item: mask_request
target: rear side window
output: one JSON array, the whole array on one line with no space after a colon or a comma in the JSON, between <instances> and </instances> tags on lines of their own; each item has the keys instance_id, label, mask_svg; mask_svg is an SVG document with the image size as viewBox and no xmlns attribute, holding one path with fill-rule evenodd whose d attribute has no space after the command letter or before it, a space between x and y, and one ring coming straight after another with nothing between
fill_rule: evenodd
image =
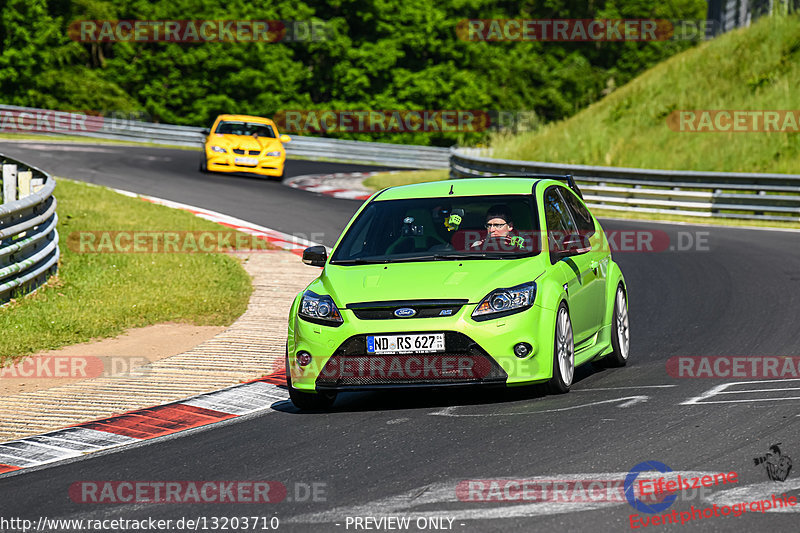
<instances>
[{"instance_id":1,"label":"rear side window","mask_svg":"<svg viewBox=\"0 0 800 533\"><path fill-rule=\"evenodd\" d=\"M562 189L561 192L571 212L579 233L587 237L591 237L595 232L595 223L589 211L572 191L567 189Z\"/></svg>"}]
</instances>

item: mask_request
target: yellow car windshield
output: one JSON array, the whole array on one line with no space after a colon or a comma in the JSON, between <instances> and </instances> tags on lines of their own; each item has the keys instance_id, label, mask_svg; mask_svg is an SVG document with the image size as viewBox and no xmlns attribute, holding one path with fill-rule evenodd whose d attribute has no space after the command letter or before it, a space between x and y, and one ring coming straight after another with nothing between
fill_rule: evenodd
<instances>
[{"instance_id":1,"label":"yellow car windshield","mask_svg":"<svg viewBox=\"0 0 800 533\"><path fill-rule=\"evenodd\" d=\"M276 138L274 130L272 126L267 124L237 121L224 121L219 123L215 131L218 134L224 134L248 136L256 135L260 137Z\"/></svg>"}]
</instances>

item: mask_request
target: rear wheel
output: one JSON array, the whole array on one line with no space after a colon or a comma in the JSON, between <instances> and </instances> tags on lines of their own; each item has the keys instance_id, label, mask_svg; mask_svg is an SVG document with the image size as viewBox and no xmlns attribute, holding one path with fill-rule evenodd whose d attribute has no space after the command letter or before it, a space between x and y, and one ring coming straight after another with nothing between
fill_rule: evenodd
<instances>
[{"instance_id":1,"label":"rear wheel","mask_svg":"<svg viewBox=\"0 0 800 533\"><path fill-rule=\"evenodd\" d=\"M629 355L629 321L626 295L621 283L617 289L614 302L611 333L611 342L613 351L602 360L610 366L621 367L626 365Z\"/></svg>"},{"instance_id":2,"label":"rear wheel","mask_svg":"<svg viewBox=\"0 0 800 533\"><path fill-rule=\"evenodd\" d=\"M553 356L553 375L548 384L550 392L558 394L565 393L569 391L574 375L574 343L573 332L569 315L566 304L562 301L557 312Z\"/></svg>"}]
</instances>

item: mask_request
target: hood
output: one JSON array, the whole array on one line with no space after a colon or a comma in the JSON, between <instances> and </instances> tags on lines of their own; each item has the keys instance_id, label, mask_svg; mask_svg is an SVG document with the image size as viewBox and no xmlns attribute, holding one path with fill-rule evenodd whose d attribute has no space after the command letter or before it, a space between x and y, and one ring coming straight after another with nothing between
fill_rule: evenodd
<instances>
[{"instance_id":1,"label":"hood","mask_svg":"<svg viewBox=\"0 0 800 533\"><path fill-rule=\"evenodd\" d=\"M510 287L534 280L544 272L544 266L540 259L545 255L541 253L538 257L513 260L464 260L345 266L327 265L318 279L308 288L313 291L330 294L338 306L343 307L356 302L426 299L466 299L471 303L477 303L494 289Z\"/></svg>"},{"instance_id":2,"label":"hood","mask_svg":"<svg viewBox=\"0 0 800 533\"><path fill-rule=\"evenodd\" d=\"M279 139L275 138L246 136L242 135L222 134L214 134L211 138L212 144L218 145L226 148L247 150L272 151L282 150L282 144Z\"/></svg>"}]
</instances>

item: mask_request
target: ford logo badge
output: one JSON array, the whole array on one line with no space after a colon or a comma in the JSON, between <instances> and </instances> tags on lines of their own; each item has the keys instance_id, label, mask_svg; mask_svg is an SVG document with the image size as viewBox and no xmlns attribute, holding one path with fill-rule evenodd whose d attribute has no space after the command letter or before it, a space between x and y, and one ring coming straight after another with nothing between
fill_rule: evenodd
<instances>
[{"instance_id":1,"label":"ford logo badge","mask_svg":"<svg viewBox=\"0 0 800 533\"><path fill-rule=\"evenodd\" d=\"M393 313L396 317L401 318L407 318L412 317L417 314L417 311L411 308L398 308Z\"/></svg>"}]
</instances>

